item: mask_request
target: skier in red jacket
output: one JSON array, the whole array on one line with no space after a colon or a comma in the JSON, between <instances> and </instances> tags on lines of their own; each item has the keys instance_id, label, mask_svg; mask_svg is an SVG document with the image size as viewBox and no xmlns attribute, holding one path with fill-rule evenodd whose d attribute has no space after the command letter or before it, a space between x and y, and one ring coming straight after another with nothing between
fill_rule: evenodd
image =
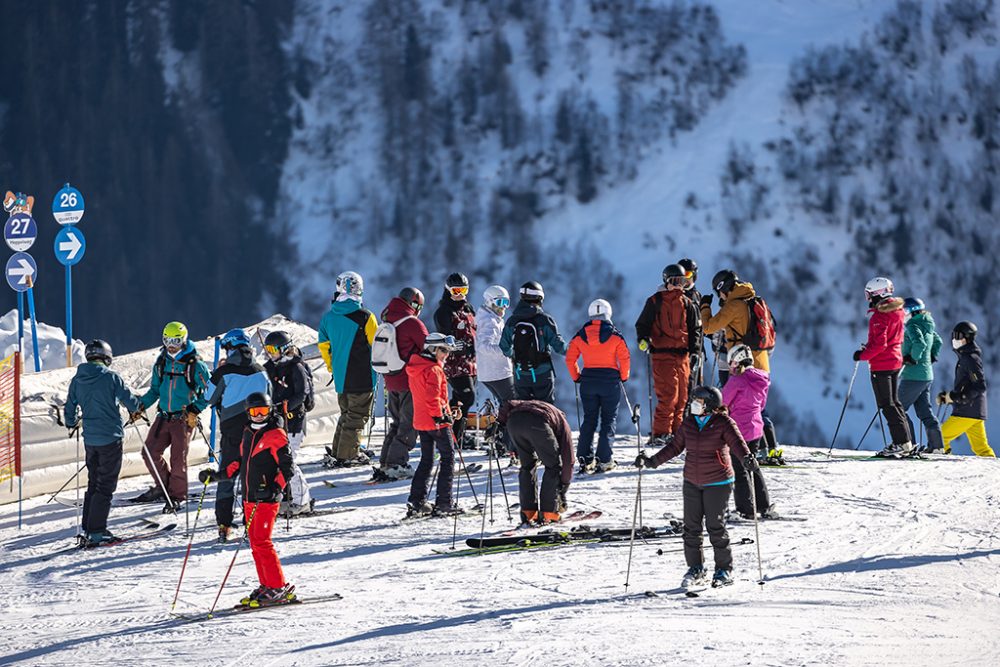
<instances>
[{"instance_id":1,"label":"skier in red jacket","mask_svg":"<svg viewBox=\"0 0 1000 667\"><path fill-rule=\"evenodd\" d=\"M702 386L693 391L689 414L684 418L671 441L651 457L641 452L635 460L636 467L654 468L686 451L683 488L684 520L684 549L688 570L681 584L685 587L705 581L707 574L703 564L702 543L703 522L714 550L715 573L712 582L713 587L732 584L732 556L729 537L725 527L725 515L735 479L732 458L737 456L747 470L755 470L759 467L733 420L729 416L718 388Z\"/></svg>"},{"instance_id":2,"label":"skier in red jacket","mask_svg":"<svg viewBox=\"0 0 1000 667\"><path fill-rule=\"evenodd\" d=\"M461 511L453 505L451 492L454 470L453 434L450 425L463 414L460 406L450 407L448 400L448 388L443 366L449 354L457 349L455 338L435 332L426 336L423 352L411 357L406 367L413 401L413 426L419 434L421 449L421 458L412 480L407 505L407 518L418 516L449 516ZM440 467L438 473L436 503L432 506L426 502L435 449L440 453Z\"/></svg>"},{"instance_id":3,"label":"skier in red jacket","mask_svg":"<svg viewBox=\"0 0 1000 667\"><path fill-rule=\"evenodd\" d=\"M905 313L902 299L893 297L894 285L888 278L875 277L866 284L865 293L869 303L869 319L868 341L852 355L855 361L867 361L871 372L871 381L878 408L883 412L892 440L878 455L882 456L906 456L912 451L912 439L905 413L897 395L898 377L903 364L903 358L901 350L905 327Z\"/></svg>"}]
</instances>

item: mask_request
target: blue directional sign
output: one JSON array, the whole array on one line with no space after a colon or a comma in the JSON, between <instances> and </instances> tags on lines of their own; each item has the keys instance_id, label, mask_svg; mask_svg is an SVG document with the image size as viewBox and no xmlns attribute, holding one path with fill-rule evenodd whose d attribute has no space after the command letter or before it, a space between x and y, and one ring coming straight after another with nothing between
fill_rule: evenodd
<instances>
[{"instance_id":1,"label":"blue directional sign","mask_svg":"<svg viewBox=\"0 0 1000 667\"><path fill-rule=\"evenodd\" d=\"M28 250L36 240L38 231L36 222L29 214L23 213L18 213L11 216L5 225L4 232L5 241L10 248L16 252L23 252Z\"/></svg>"},{"instance_id":2,"label":"blue directional sign","mask_svg":"<svg viewBox=\"0 0 1000 667\"><path fill-rule=\"evenodd\" d=\"M72 266L76 264L83 258L86 248L86 243L85 238L81 230L74 226L64 226L57 234L55 238L54 245L55 256L60 263L65 266Z\"/></svg>"},{"instance_id":3,"label":"blue directional sign","mask_svg":"<svg viewBox=\"0 0 1000 667\"><path fill-rule=\"evenodd\" d=\"M84 215L85 205L84 199L80 191L66 183L64 187L57 192L53 200L52 208L53 216L59 224L66 225L70 225L78 223Z\"/></svg>"},{"instance_id":4,"label":"blue directional sign","mask_svg":"<svg viewBox=\"0 0 1000 667\"><path fill-rule=\"evenodd\" d=\"M9 259L6 265L6 276L9 286L14 290L18 292L23 292L34 286L35 280L37 273L37 266L34 260L30 254L23 252L16 252Z\"/></svg>"}]
</instances>

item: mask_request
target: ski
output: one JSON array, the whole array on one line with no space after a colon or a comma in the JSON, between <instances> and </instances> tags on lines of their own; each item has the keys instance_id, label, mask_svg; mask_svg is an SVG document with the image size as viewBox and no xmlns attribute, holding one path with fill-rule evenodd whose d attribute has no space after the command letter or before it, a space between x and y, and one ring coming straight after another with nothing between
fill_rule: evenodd
<instances>
[{"instance_id":1,"label":"ski","mask_svg":"<svg viewBox=\"0 0 1000 667\"><path fill-rule=\"evenodd\" d=\"M465 467L456 469L455 473L456 475L469 473L473 473L478 472L484 469L484 465L480 463L470 463Z\"/></svg>"},{"instance_id":2,"label":"ski","mask_svg":"<svg viewBox=\"0 0 1000 667\"><path fill-rule=\"evenodd\" d=\"M587 512L581 510L577 510L561 518L558 522L554 522L546 524L537 524L540 526L556 526L568 523L575 523L585 521L591 521L601 517L604 513L598 510ZM501 533L503 537L514 536L520 534L518 528ZM514 509L520 505L514 504L510 509ZM534 525L531 527L538 527Z\"/></svg>"},{"instance_id":3,"label":"ski","mask_svg":"<svg viewBox=\"0 0 1000 667\"><path fill-rule=\"evenodd\" d=\"M211 615L205 614L194 615L190 614L172 613L173 617L182 622L199 622L236 615L279 608L324 603L342 600L343 595L335 593L330 595L304 599L297 597L293 600L261 605L257 607L251 607L239 604L213 612Z\"/></svg>"},{"instance_id":4,"label":"ski","mask_svg":"<svg viewBox=\"0 0 1000 667\"><path fill-rule=\"evenodd\" d=\"M512 535L502 534L497 537L488 537L481 540L477 538L468 538L465 543L471 548L475 549L518 544L526 539L535 542L547 541L556 542L577 539L583 539L606 536L610 542L619 537L631 538L632 528L593 528L586 526L579 526L563 531L550 529L531 534L516 534ZM663 537L680 533L682 529L678 526L672 525L664 528L639 527L635 530L636 539L643 539Z\"/></svg>"},{"instance_id":5,"label":"ski","mask_svg":"<svg viewBox=\"0 0 1000 667\"><path fill-rule=\"evenodd\" d=\"M753 539L744 537L738 541L732 541L729 547L744 546L750 545L756 543ZM662 555L670 553L676 553L683 552L683 548L671 549L658 548L656 552L657 555Z\"/></svg>"},{"instance_id":6,"label":"ski","mask_svg":"<svg viewBox=\"0 0 1000 667\"><path fill-rule=\"evenodd\" d=\"M456 516L460 519L469 518L481 518L483 510L482 506L477 506L467 509L461 513L436 516L429 514L425 514L408 517L405 516L399 520L399 524L407 524L420 522L426 520L431 520L444 519L451 522Z\"/></svg>"},{"instance_id":7,"label":"ski","mask_svg":"<svg viewBox=\"0 0 1000 667\"><path fill-rule=\"evenodd\" d=\"M759 518L758 523L764 523L785 521L798 522L804 522L809 520L809 517L798 515L781 515L781 516L770 518ZM726 518L726 523L737 525L738 524L746 525L755 523L753 519L747 519L735 514L731 514Z\"/></svg>"},{"instance_id":8,"label":"ski","mask_svg":"<svg viewBox=\"0 0 1000 667\"><path fill-rule=\"evenodd\" d=\"M277 518L284 519L302 519L339 514L349 512L358 509L357 507L334 507L332 508L325 508L315 509L309 512L305 512L293 515L289 517L279 514Z\"/></svg>"},{"instance_id":9,"label":"ski","mask_svg":"<svg viewBox=\"0 0 1000 667\"><path fill-rule=\"evenodd\" d=\"M146 530L120 537L113 541L88 547L84 547L78 544L71 547L64 548L50 554L41 560L45 561L60 555L76 552L88 551L106 548L157 537L173 530L177 524L173 523L162 526L154 523Z\"/></svg>"},{"instance_id":10,"label":"ski","mask_svg":"<svg viewBox=\"0 0 1000 667\"><path fill-rule=\"evenodd\" d=\"M73 508L81 508L83 505L83 501L78 502L70 499L65 499L57 496L52 499L58 504L66 507Z\"/></svg>"}]
</instances>

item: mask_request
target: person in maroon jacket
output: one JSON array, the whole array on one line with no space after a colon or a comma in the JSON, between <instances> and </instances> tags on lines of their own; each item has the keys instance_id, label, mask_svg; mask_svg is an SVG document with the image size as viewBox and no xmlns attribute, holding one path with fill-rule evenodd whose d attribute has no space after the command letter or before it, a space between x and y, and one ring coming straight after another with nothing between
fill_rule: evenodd
<instances>
[{"instance_id":1,"label":"person in maroon jacket","mask_svg":"<svg viewBox=\"0 0 1000 667\"><path fill-rule=\"evenodd\" d=\"M434 315L434 322L438 332L455 337L457 350L447 358L444 368L451 390L451 405L461 408L462 418L455 420L453 427L456 440L462 447L468 414L476 399L477 372L475 343L476 329L475 311L467 300L469 282L467 277L460 273L452 273L447 277L444 291Z\"/></svg>"},{"instance_id":2,"label":"person in maroon jacket","mask_svg":"<svg viewBox=\"0 0 1000 667\"><path fill-rule=\"evenodd\" d=\"M498 418L506 430L517 452L521 463L519 475L519 496L522 521L527 524L558 522L566 506L566 496L573 474L574 453L571 430L564 413L549 402L538 400L510 400L501 407ZM537 472L539 460L544 467L540 497L538 491Z\"/></svg>"},{"instance_id":3,"label":"person in maroon jacket","mask_svg":"<svg viewBox=\"0 0 1000 667\"><path fill-rule=\"evenodd\" d=\"M702 533L704 523L714 550L715 571L711 586L732 584L732 556L729 537L725 527L725 516L735 478L731 457L737 457L748 470L756 470L758 466L734 421L729 417L720 392L716 387L700 386L693 391L689 414L684 418L673 439L651 457L641 452L634 462L637 468L654 468L686 451L683 488L683 534L685 558L689 568L681 585L685 587L704 581L707 575L703 564Z\"/></svg>"},{"instance_id":4,"label":"person in maroon jacket","mask_svg":"<svg viewBox=\"0 0 1000 667\"><path fill-rule=\"evenodd\" d=\"M866 284L865 293L869 303L869 315L868 340L853 356L855 362L867 361L871 372L871 381L877 405L884 415L892 440L878 455L891 456L908 455L912 449L912 438L904 409L897 395L898 377L903 364L903 358L901 350L905 328L905 313L902 299L893 297L894 285L888 278L875 277Z\"/></svg>"},{"instance_id":5,"label":"person in maroon jacket","mask_svg":"<svg viewBox=\"0 0 1000 667\"><path fill-rule=\"evenodd\" d=\"M405 367L400 372L384 375L384 385L387 391L387 407L391 422L386 433L379 459L379 467L374 470L372 478L373 482L386 482L413 477L413 470L409 463L409 454L416 444L417 434L413 426L413 400ZM428 330L418 317L424 306L424 297L421 291L414 287L405 287L389 303L381 314L381 321L394 324L396 331L396 341L399 358L405 362L423 349Z\"/></svg>"}]
</instances>

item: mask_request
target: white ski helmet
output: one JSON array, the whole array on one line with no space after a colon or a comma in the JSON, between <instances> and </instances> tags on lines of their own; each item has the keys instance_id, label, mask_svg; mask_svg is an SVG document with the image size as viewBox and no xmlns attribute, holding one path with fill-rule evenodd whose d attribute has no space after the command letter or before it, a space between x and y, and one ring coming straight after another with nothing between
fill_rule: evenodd
<instances>
[{"instance_id":1,"label":"white ski helmet","mask_svg":"<svg viewBox=\"0 0 1000 667\"><path fill-rule=\"evenodd\" d=\"M336 283L336 291L341 294L359 298L363 295L364 285L362 277L357 273L353 271L347 271L338 275Z\"/></svg>"},{"instance_id":2,"label":"white ski helmet","mask_svg":"<svg viewBox=\"0 0 1000 667\"><path fill-rule=\"evenodd\" d=\"M498 313L504 310L510 306L510 296L508 290L500 285L492 285L485 290L483 294L484 304L490 309Z\"/></svg>"},{"instance_id":3,"label":"white ski helmet","mask_svg":"<svg viewBox=\"0 0 1000 667\"><path fill-rule=\"evenodd\" d=\"M441 349L451 352L458 350L456 340L453 336L444 334L437 332L431 332L426 336L423 348L429 351L435 351Z\"/></svg>"},{"instance_id":4,"label":"white ski helmet","mask_svg":"<svg viewBox=\"0 0 1000 667\"><path fill-rule=\"evenodd\" d=\"M744 344L738 344L728 351L727 362L730 367L741 365L749 366L753 365L753 354L751 348Z\"/></svg>"},{"instance_id":5,"label":"white ski helmet","mask_svg":"<svg viewBox=\"0 0 1000 667\"><path fill-rule=\"evenodd\" d=\"M596 299L588 305L588 316L592 319L602 319L610 321L612 317L612 307L609 302L603 299Z\"/></svg>"},{"instance_id":6,"label":"white ski helmet","mask_svg":"<svg viewBox=\"0 0 1000 667\"><path fill-rule=\"evenodd\" d=\"M883 277L875 277L867 282L865 289L866 297L870 300L875 297L880 298L891 296L894 292L894 285L890 279Z\"/></svg>"}]
</instances>

